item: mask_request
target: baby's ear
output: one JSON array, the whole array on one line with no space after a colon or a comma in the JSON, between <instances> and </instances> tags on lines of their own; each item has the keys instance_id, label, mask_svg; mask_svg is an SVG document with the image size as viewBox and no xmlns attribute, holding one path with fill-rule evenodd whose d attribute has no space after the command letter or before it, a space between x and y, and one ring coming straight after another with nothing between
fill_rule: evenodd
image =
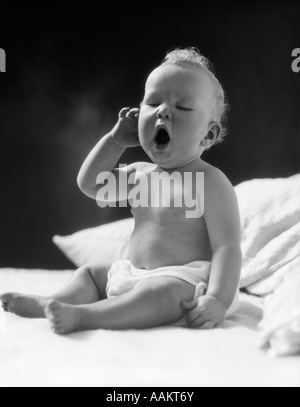
<instances>
[{"instance_id":1,"label":"baby's ear","mask_svg":"<svg viewBox=\"0 0 300 407\"><path fill-rule=\"evenodd\" d=\"M203 140L201 141L201 145L207 149L213 146L219 138L222 130L222 126L218 122L214 122L210 124L210 128L207 134Z\"/></svg>"}]
</instances>

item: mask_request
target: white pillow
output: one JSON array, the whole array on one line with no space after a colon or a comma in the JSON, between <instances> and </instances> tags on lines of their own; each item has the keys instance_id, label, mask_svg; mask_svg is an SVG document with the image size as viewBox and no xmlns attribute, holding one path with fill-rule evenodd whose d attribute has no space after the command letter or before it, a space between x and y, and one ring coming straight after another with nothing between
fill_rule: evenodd
<instances>
[{"instance_id":1,"label":"white pillow","mask_svg":"<svg viewBox=\"0 0 300 407\"><path fill-rule=\"evenodd\" d=\"M235 187L240 209L242 229L242 249L244 257L244 265L252 260L264 246L276 237L293 226L300 221L300 174L287 178L265 179L255 179L241 183Z\"/></svg>"},{"instance_id":2,"label":"white pillow","mask_svg":"<svg viewBox=\"0 0 300 407\"><path fill-rule=\"evenodd\" d=\"M300 268L296 268L293 273L289 274L281 285L272 295L268 297L265 304L263 321L260 324L261 331L260 336L260 346L268 346L271 354L277 356L300 354Z\"/></svg>"},{"instance_id":3,"label":"white pillow","mask_svg":"<svg viewBox=\"0 0 300 407\"><path fill-rule=\"evenodd\" d=\"M87 264L93 264L100 266L108 267L115 261L128 259L129 240L134 228L134 218L128 218L122 220L83 230L80 231L68 236L60 236L56 235L53 237L53 241L57 246L75 266L80 267Z\"/></svg>"}]
</instances>

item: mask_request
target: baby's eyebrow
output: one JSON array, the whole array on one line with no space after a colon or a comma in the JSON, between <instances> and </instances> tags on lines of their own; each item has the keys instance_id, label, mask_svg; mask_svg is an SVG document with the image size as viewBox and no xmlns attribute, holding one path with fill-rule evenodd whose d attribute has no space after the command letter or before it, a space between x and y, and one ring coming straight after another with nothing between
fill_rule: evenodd
<instances>
[{"instance_id":1,"label":"baby's eyebrow","mask_svg":"<svg viewBox=\"0 0 300 407\"><path fill-rule=\"evenodd\" d=\"M175 95L177 102L184 103L190 103L194 100L193 99L191 96L187 95L182 95L179 94ZM144 96L144 100L151 99L159 98L162 96L157 92L151 92L147 93L147 91Z\"/></svg>"},{"instance_id":2,"label":"baby's eyebrow","mask_svg":"<svg viewBox=\"0 0 300 407\"><path fill-rule=\"evenodd\" d=\"M145 97L149 98L153 98L161 96L156 92L151 92L147 93L146 91L145 96Z\"/></svg>"},{"instance_id":3,"label":"baby's eyebrow","mask_svg":"<svg viewBox=\"0 0 300 407\"><path fill-rule=\"evenodd\" d=\"M178 100L181 102L190 102L194 99L190 96L178 96Z\"/></svg>"}]
</instances>

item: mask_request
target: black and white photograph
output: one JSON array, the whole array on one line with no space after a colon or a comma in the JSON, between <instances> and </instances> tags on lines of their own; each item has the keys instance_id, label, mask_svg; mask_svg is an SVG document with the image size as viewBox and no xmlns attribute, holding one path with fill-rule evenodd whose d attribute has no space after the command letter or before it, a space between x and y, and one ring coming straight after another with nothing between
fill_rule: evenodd
<instances>
[{"instance_id":1,"label":"black and white photograph","mask_svg":"<svg viewBox=\"0 0 300 407\"><path fill-rule=\"evenodd\" d=\"M4 5L1 13L0 42L0 387L91 387L104 388L99 401L106 403L199 402L202 387L300 387L300 2L288 0L280 2L237 1L185 3L98 4L81 3Z\"/></svg>"}]
</instances>

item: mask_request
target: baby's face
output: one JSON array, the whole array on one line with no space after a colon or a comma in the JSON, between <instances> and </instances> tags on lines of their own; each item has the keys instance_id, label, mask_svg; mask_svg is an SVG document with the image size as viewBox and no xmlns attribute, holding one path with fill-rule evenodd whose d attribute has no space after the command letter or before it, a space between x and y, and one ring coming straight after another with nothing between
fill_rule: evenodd
<instances>
[{"instance_id":1,"label":"baby's face","mask_svg":"<svg viewBox=\"0 0 300 407\"><path fill-rule=\"evenodd\" d=\"M165 169L179 168L199 158L204 149L201 142L209 131L214 103L214 90L210 79L204 71L196 67L168 64L159 67L152 72L148 78L146 85L144 98L141 106L139 120L139 135L141 144L147 154L154 163Z\"/></svg>"}]
</instances>

